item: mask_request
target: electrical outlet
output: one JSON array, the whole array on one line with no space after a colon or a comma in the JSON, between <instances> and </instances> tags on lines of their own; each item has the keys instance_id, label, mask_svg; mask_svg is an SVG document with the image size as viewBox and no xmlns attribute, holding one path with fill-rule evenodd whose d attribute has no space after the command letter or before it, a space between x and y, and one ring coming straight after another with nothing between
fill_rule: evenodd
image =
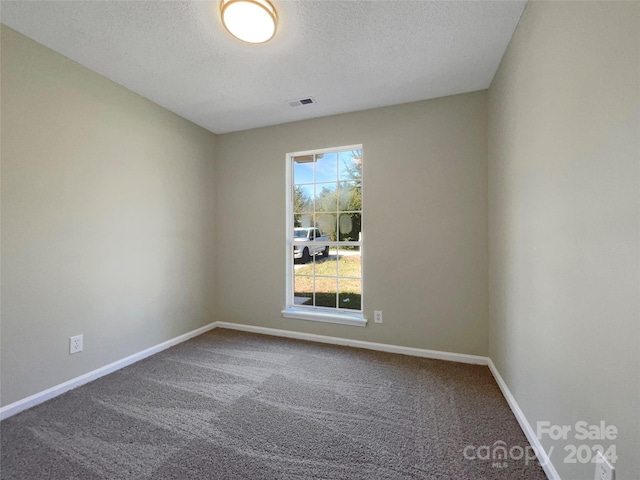
<instances>
[{"instance_id":1,"label":"electrical outlet","mask_svg":"<svg viewBox=\"0 0 640 480\"><path fill-rule=\"evenodd\" d=\"M73 354L78 353L83 351L83 335L76 335L78 336L73 336L68 339L70 340L69 347L69 354Z\"/></svg>"},{"instance_id":2,"label":"electrical outlet","mask_svg":"<svg viewBox=\"0 0 640 480\"><path fill-rule=\"evenodd\" d=\"M600 451L598 451L595 462L596 468L595 480L615 480L615 469L611 463L606 459Z\"/></svg>"},{"instance_id":3,"label":"electrical outlet","mask_svg":"<svg viewBox=\"0 0 640 480\"><path fill-rule=\"evenodd\" d=\"M374 311L374 322L379 324L383 323L382 311Z\"/></svg>"}]
</instances>

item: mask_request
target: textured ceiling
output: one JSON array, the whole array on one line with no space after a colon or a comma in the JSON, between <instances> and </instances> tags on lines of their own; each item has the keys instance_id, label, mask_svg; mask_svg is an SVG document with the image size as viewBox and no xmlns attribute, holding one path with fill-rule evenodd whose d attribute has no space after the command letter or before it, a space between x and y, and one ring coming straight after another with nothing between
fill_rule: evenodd
<instances>
[{"instance_id":1,"label":"textured ceiling","mask_svg":"<svg viewBox=\"0 0 640 480\"><path fill-rule=\"evenodd\" d=\"M166 108L216 133L221 133L474 91L488 88L527 1L437 1L273 0L280 22L275 38L264 45L247 45L229 36L220 25L217 1L93 1L2 1L0 17L4 24ZM318 104L292 107L286 101L312 95Z\"/></svg>"}]
</instances>

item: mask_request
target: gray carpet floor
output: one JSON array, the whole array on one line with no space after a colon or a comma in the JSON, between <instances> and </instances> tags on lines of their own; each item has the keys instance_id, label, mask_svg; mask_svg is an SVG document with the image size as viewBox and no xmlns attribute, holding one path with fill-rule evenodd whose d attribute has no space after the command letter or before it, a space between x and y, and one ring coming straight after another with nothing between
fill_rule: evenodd
<instances>
[{"instance_id":1,"label":"gray carpet floor","mask_svg":"<svg viewBox=\"0 0 640 480\"><path fill-rule=\"evenodd\" d=\"M1 479L254 479L471 479L546 479L538 461L484 459L500 441L517 456L529 445L487 367L434 360L216 329L0 422Z\"/></svg>"}]
</instances>

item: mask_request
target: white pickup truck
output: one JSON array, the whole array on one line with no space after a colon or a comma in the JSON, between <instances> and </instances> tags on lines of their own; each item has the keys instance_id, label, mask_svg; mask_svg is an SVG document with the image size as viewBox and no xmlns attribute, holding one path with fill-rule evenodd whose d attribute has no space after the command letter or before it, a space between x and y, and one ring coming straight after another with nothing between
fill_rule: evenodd
<instances>
[{"instance_id":1,"label":"white pickup truck","mask_svg":"<svg viewBox=\"0 0 640 480\"><path fill-rule=\"evenodd\" d=\"M294 228L294 259L300 259L302 263L306 263L310 260L312 256L319 255L328 256L329 252L329 245L323 245L323 242L331 241L329 235L322 235L321 231L317 228L312 227L310 228Z\"/></svg>"}]
</instances>

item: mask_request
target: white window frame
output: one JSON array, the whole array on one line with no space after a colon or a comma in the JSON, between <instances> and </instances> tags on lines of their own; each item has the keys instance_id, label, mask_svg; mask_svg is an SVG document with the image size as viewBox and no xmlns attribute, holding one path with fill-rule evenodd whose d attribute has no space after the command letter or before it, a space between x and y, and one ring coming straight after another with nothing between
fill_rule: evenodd
<instances>
[{"instance_id":1,"label":"white window frame","mask_svg":"<svg viewBox=\"0 0 640 480\"><path fill-rule=\"evenodd\" d=\"M364 280L362 262L361 266L361 311L356 311L330 307L303 306L294 304L294 274L293 241L294 235L293 188L293 158L300 156L339 152L354 150L361 150L364 158L363 144L287 153L286 158L286 235L285 247L286 275L286 307L282 312L282 317L364 327L368 323L364 315ZM360 240L356 242L346 242L342 241L326 242L330 246L338 248L342 246L360 246L361 263L363 259L364 220L362 221ZM363 163L362 182L362 193L364 206L364 165Z\"/></svg>"}]
</instances>

